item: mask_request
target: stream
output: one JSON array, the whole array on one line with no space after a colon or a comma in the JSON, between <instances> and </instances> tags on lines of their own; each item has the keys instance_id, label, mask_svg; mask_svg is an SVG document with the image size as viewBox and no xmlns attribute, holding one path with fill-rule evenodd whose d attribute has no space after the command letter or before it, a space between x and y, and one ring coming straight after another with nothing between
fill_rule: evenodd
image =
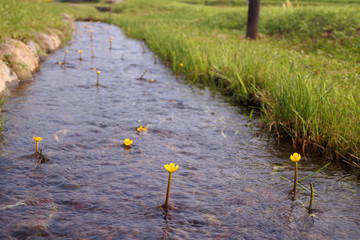
<instances>
[{"instance_id":1,"label":"stream","mask_svg":"<svg viewBox=\"0 0 360 240\"><path fill-rule=\"evenodd\" d=\"M249 110L229 104L221 97L204 88L187 84L180 76L179 80L161 60L154 64L154 55L145 45L145 54L142 48L142 42L127 38L118 27L102 23L77 22L77 32L66 47L48 56L33 82L21 85L12 91L4 106L5 116L11 118L5 125L0 155L0 239L247 239L360 239L360 179L358 175L333 164L302 182L306 187L312 181L316 192L313 216L306 211L311 193L299 187L296 200L289 196L293 184L279 178L283 176L292 181L294 174L294 163L290 161L290 156L294 151L290 144L278 144L258 127L259 116L249 119ZM324 158L303 157L299 163L299 178L304 177L327 163ZM165 200L168 177L164 165L172 162L180 166L172 175L169 209L166 213L162 206ZM44 137L39 145L48 161L40 164L34 156L35 148L34 136ZM132 148L124 148L123 143L127 137L133 140ZM58 65L58 61L63 61L65 48L68 51L65 65ZM138 133L137 128L141 125L148 128L147 132ZM95 86L97 79L97 71L101 71L99 78L100 86ZM110 36L113 36L112 49L108 49ZM89 25L93 31L93 40L90 39ZM141 80L137 79L144 73L145 69L149 70ZM92 43L95 57L91 55L90 44ZM84 50L80 62L78 50Z\"/></svg>"}]
</instances>

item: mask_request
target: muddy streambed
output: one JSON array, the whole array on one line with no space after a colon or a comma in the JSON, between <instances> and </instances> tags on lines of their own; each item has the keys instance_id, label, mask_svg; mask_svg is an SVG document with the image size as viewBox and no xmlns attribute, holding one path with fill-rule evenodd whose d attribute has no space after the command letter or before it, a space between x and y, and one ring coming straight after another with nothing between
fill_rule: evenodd
<instances>
[{"instance_id":1,"label":"muddy streambed","mask_svg":"<svg viewBox=\"0 0 360 240\"><path fill-rule=\"evenodd\" d=\"M0 239L357 239L360 233L360 189L358 176L339 169L334 164L310 178L318 194L315 200L322 210L315 206L315 217L310 217L304 208L309 200L309 194L300 188L297 202L287 196L293 185L280 179L280 175L292 179L294 166L289 157L293 150L290 145L276 146L272 138L262 137L252 118L249 124L247 110L229 104L206 90L184 84L181 80L177 81L168 68L162 63L154 64L154 54L147 49L143 54L141 42L126 38L119 28L101 23L91 23L95 35L91 43L88 23L77 22L78 32L68 46L67 65L59 66L56 62L63 61L64 50L60 50L48 57L33 83L22 85L13 91L4 108L6 115L13 117L6 124L0 158ZM180 165L179 170L173 174L169 205L170 209L166 215L161 207L165 200L168 175L163 165L172 162ZM299 176L304 176L319 168L327 162L322 159L303 159L299 165ZM35 150L34 136L40 136L44 138L40 145L49 162L38 164L32 156ZM124 138L130 138L134 141L131 149L126 149L122 146ZM140 125L149 127L147 133L138 134L136 130ZM95 87L97 74L93 67L100 71L100 87ZM149 69L143 80L137 80L145 69ZM95 58L91 58L90 44L93 44ZM109 37L114 36L111 51L109 47ZM78 50L84 50L80 62ZM277 172L273 171L274 166L279 166ZM308 178L302 184L309 185Z\"/></svg>"}]
</instances>

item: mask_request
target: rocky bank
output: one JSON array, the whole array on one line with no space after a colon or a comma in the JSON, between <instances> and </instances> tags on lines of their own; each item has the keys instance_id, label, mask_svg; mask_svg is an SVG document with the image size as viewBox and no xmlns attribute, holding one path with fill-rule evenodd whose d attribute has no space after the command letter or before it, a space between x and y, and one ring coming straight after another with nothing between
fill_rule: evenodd
<instances>
[{"instance_id":1,"label":"rocky bank","mask_svg":"<svg viewBox=\"0 0 360 240\"><path fill-rule=\"evenodd\" d=\"M75 23L71 16L62 13L62 15L65 26L62 30L50 28L43 32L33 33L31 39L21 40L13 39L9 38L4 40L0 45L0 92L11 87L16 87L22 82L33 81L33 74L40 69L39 63L43 60L47 53L50 53L61 47L63 43L65 43L66 38L69 37L75 28Z\"/></svg>"}]
</instances>

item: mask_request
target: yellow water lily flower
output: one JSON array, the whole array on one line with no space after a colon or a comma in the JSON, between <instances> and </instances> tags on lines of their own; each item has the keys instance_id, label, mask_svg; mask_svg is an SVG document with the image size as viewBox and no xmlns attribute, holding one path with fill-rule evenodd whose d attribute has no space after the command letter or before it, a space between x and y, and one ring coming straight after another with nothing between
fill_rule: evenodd
<instances>
[{"instance_id":1,"label":"yellow water lily flower","mask_svg":"<svg viewBox=\"0 0 360 240\"><path fill-rule=\"evenodd\" d=\"M300 161L301 157L301 155L297 153L294 153L294 154L290 156L291 161L295 162L296 163Z\"/></svg>"},{"instance_id":2,"label":"yellow water lily flower","mask_svg":"<svg viewBox=\"0 0 360 240\"><path fill-rule=\"evenodd\" d=\"M33 139L37 142L39 142L43 140L43 138L41 137L33 137Z\"/></svg>"},{"instance_id":3,"label":"yellow water lily flower","mask_svg":"<svg viewBox=\"0 0 360 240\"><path fill-rule=\"evenodd\" d=\"M174 163L171 163L169 164L164 165L164 168L171 174L176 171L178 170L179 166L180 165L176 165L176 167Z\"/></svg>"},{"instance_id":4,"label":"yellow water lily flower","mask_svg":"<svg viewBox=\"0 0 360 240\"><path fill-rule=\"evenodd\" d=\"M97 71L98 76L101 72L102 71Z\"/></svg>"},{"instance_id":5,"label":"yellow water lily flower","mask_svg":"<svg viewBox=\"0 0 360 240\"><path fill-rule=\"evenodd\" d=\"M142 132L146 132L147 130L147 128L145 127L140 126L138 129L137 127L137 131Z\"/></svg>"},{"instance_id":6,"label":"yellow water lily flower","mask_svg":"<svg viewBox=\"0 0 360 240\"><path fill-rule=\"evenodd\" d=\"M78 50L78 53L83 53L83 50Z\"/></svg>"},{"instance_id":7,"label":"yellow water lily flower","mask_svg":"<svg viewBox=\"0 0 360 240\"><path fill-rule=\"evenodd\" d=\"M129 139L124 139L124 143L126 146L130 146L133 142L133 140Z\"/></svg>"},{"instance_id":8,"label":"yellow water lily flower","mask_svg":"<svg viewBox=\"0 0 360 240\"><path fill-rule=\"evenodd\" d=\"M184 64L182 63L181 62L179 66L182 67L183 67Z\"/></svg>"},{"instance_id":9,"label":"yellow water lily flower","mask_svg":"<svg viewBox=\"0 0 360 240\"><path fill-rule=\"evenodd\" d=\"M38 148L39 150L39 142L43 140L43 138L41 137L33 137L33 138L36 142L36 153L40 152L39 151Z\"/></svg>"},{"instance_id":10,"label":"yellow water lily flower","mask_svg":"<svg viewBox=\"0 0 360 240\"><path fill-rule=\"evenodd\" d=\"M98 69L94 67L93 70L97 70Z\"/></svg>"},{"instance_id":11,"label":"yellow water lily flower","mask_svg":"<svg viewBox=\"0 0 360 240\"><path fill-rule=\"evenodd\" d=\"M57 63L60 65L62 65L62 62L60 61Z\"/></svg>"}]
</instances>

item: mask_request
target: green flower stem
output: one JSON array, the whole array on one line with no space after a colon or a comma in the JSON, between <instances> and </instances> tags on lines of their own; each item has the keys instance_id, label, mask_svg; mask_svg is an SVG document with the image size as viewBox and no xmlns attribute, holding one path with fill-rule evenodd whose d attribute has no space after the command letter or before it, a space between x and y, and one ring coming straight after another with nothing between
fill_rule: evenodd
<instances>
[{"instance_id":1,"label":"green flower stem","mask_svg":"<svg viewBox=\"0 0 360 240\"><path fill-rule=\"evenodd\" d=\"M314 183L310 182L310 186L311 192L310 201L308 210L309 214L312 210L312 205L314 201L314 189L313 184Z\"/></svg>"},{"instance_id":2,"label":"green flower stem","mask_svg":"<svg viewBox=\"0 0 360 240\"><path fill-rule=\"evenodd\" d=\"M295 165L295 171L294 182L293 189L293 193L296 194L297 179L298 175L298 162L296 162Z\"/></svg>"},{"instance_id":3,"label":"green flower stem","mask_svg":"<svg viewBox=\"0 0 360 240\"><path fill-rule=\"evenodd\" d=\"M92 58L95 58L94 54L93 45L91 43L90 47L91 47Z\"/></svg>"},{"instance_id":4,"label":"green flower stem","mask_svg":"<svg viewBox=\"0 0 360 240\"><path fill-rule=\"evenodd\" d=\"M67 52L65 50L63 63L64 65L66 62L66 58Z\"/></svg>"},{"instance_id":5,"label":"green flower stem","mask_svg":"<svg viewBox=\"0 0 360 240\"><path fill-rule=\"evenodd\" d=\"M166 208L168 206L168 202L170 190L171 181L172 173L169 173L168 185L167 190L166 199L165 204Z\"/></svg>"},{"instance_id":6,"label":"green flower stem","mask_svg":"<svg viewBox=\"0 0 360 240\"><path fill-rule=\"evenodd\" d=\"M179 67L176 77L176 80L178 80L180 72L180 71L182 67Z\"/></svg>"}]
</instances>

